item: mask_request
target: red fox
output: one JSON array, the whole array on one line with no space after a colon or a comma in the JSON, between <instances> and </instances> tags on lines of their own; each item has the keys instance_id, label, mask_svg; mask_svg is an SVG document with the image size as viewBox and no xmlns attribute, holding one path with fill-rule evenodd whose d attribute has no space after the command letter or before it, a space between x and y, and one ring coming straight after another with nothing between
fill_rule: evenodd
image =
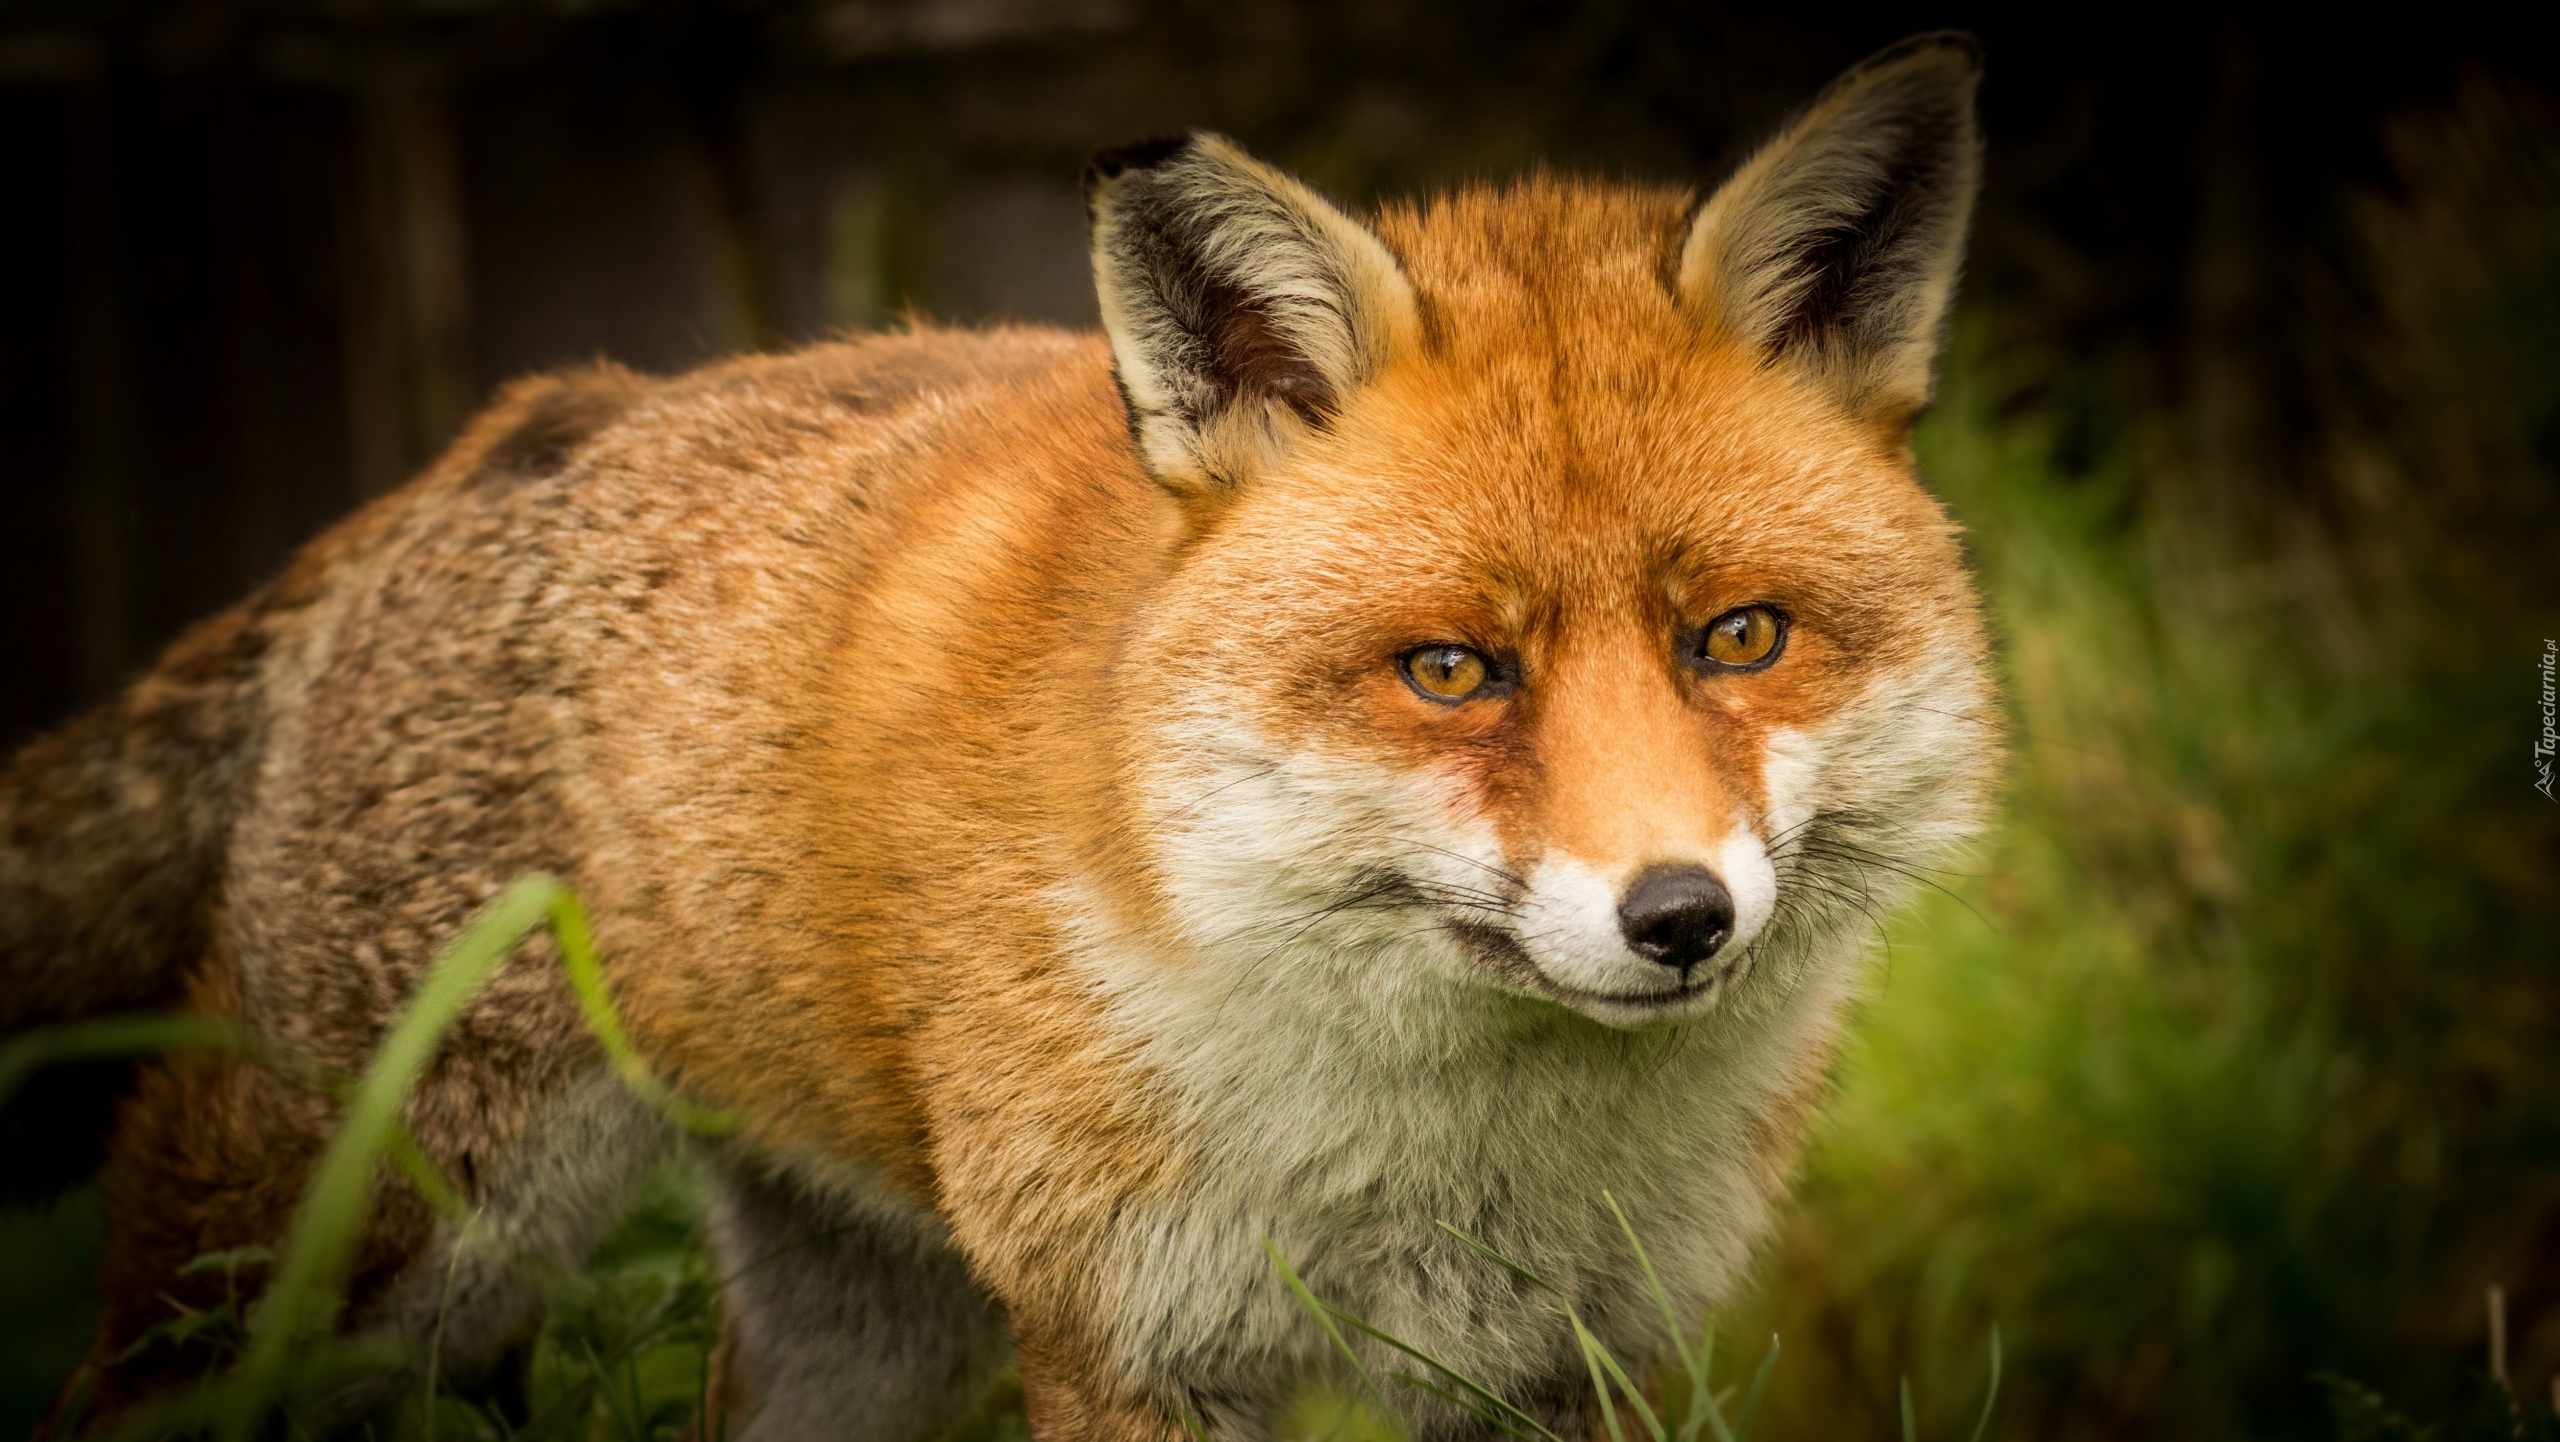
<instances>
[{"instance_id":1,"label":"red fox","mask_svg":"<svg viewBox=\"0 0 2560 1442\"><path fill-rule=\"evenodd\" d=\"M1329 1347L1273 1273L1267 1239L1327 1298L1465 1371L1560 1430L1588 1425L1588 1372L1562 1311L1434 1228L1463 1227L1554 1282L1607 1345L1640 1356L1659 1319L1602 1193L1619 1198L1677 1304L1699 1314L1728 1292L1766 1226L1882 904L1977 827L1993 756L1986 631L1952 523L1915 476L1907 436L1929 395L1980 167L1974 42L1934 33L1853 68L1708 196L1535 177L1353 216L1214 133L1101 154L1086 180L1103 331L915 329L649 379L604 365L514 384L430 472L321 537L273 584L187 635L125 695L19 754L0 783L0 1030L158 1006L228 1017L321 1066L357 1073L428 960L511 877L548 869L587 899L613 994L651 1067L742 1129L705 1143L725 1273L724 1404L749 1438L926 1438L959 1417L1010 1359L1041 1439L1261 1435ZM485 1214L461 1238L399 1186L372 1211L346 1325L397 1341L438 1327L445 1375L490 1367L537 1319L528 1261L575 1265L676 1137L617 1083L541 944L514 959L449 1035L407 1112L418 1140ZM142 1067L111 1131L106 1314L86 1374L94 1418L194 1372L165 1348L117 1357L214 1277L178 1274L192 1256L278 1240L334 1113L324 1096L241 1058L176 1053ZM1466 1435L1479 1423L1416 1393L1417 1435Z\"/></svg>"}]
</instances>

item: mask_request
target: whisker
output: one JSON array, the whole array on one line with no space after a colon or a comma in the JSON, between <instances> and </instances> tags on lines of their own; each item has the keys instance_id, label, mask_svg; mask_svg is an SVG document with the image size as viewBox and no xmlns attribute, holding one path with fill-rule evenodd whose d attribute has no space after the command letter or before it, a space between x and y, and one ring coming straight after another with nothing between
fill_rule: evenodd
<instances>
[{"instance_id":1,"label":"whisker","mask_svg":"<svg viewBox=\"0 0 2560 1442\"><path fill-rule=\"evenodd\" d=\"M1895 875L1936 892L1954 902L1987 926L1993 925L1971 901L1919 868L1847 845L1836 848L1806 842L1799 850L1799 854L1839 865ZM1808 869L1798 873L1799 885L1804 877L1821 874Z\"/></svg>"},{"instance_id":2,"label":"whisker","mask_svg":"<svg viewBox=\"0 0 2560 1442\"><path fill-rule=\"evenodd\" d=\"M1806 853L1821 859L1885 871L1939 891L1954 899L1962 900L1935 878L1942 876L1960 879L1981 879L1973 874L1928 868L1877 853L1849 846L1808 845L1804 849Z\"/></svg>"},{"instance_id":3,"label":"whisker","mask_svg":"<svg viewBox=\"0 0 2560 1442\"><path fill-rule=\"evenodd\" d=\"M1928 865L1890 855L1845 839L1825 837L1800 842L1800 849L1819 852L1827 851L1871 864L1895 869L1916 879L1923 875L1953 877L1963 879L1984 879L1987 873L1968 872Z\"/></svg>"},{"instance_id":4,"label":"whisker","mask_svg":"<svg viewBox=\"0 0 2560 1442\"><path fill-rule=\"evenodd\" d=\"M1508 886L1525 891L1529 885L1525 879L1506 869L1450 849L1419 841L1411 843L1422 849L1436 853L1478 868L1490 874Z\"/></svg>"},{"instance_id":5,"label":"whisker","mask_svg":"<svg viewBox=\"0 0 2560 1442\"><path fill-rule=\"evenodd\" d=\"M1159 820L1174 821L1187 817L1226 791L1246 782L1267 776L1278 770L1277 764L1269 761L1255 761L1246 773L1214 787L1194 800L1178 808Z\"/></svg>"},{"instance_id":6,"label":"whisker","mask_svg":"<svg viewBox=\"0 0 2560 1442\"><path fill-rule=\"evenodd\" d=\"M1414 883L1413 889L1418 896L1436 903L1515 913L1520 909L1521 903L1515 899L1473 889L1448 887L1430 883Z\"/></svg>"}]
</instances>

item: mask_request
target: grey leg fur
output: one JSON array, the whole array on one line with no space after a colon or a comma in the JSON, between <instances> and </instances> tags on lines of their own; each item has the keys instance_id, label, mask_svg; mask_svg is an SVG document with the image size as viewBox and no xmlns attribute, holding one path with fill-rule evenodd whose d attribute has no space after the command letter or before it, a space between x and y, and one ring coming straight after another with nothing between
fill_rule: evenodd
<instances>
[{"instance_id":1,"label":"grey leg fur","mask_svg":"<svg viewBox=\"0 0 2560 1442\"><path fill-rule=\"evenodd\" d=\"M668 1122L609 1073L599 1071L558 1096L478 1200L472 1222L458 1231L443 1227L436 1244L363 1328L406 1352L409 1373L387 1373L349 1384L315 1404L310 1416L327 1428L351 1428L431 1369L440 1380L467 1387L486 1381L511 1347L531 1337L541 1322L545 1278L576 1273L627 1205L638 1184L669 1151L674 1132Z\"/></svg>"},{"instance_id":2,"label":"grey leg fur","mask_svg":"<svg viewBox=\"0 0 2560 1442\"><path fill-rule=\"evenodd\" d=\"M545 1276L575 1274L626 1206L642 1178L666 1155L673 1135L670 1123L608 1073L597 1073L556 1102L481 1199L474 1222L445 1243L405 1290L397 1324L412 1348L435 1347L445 1374L467 1380L494 1363L505 1347L530 1335L539 1322Z\"/></svg>"},{"instance_id":3,"label":"grey leg fur","mask_svg":"<svg viewBox=\"0 0 2560 1442\"><path fill-rule=\"evenodd\" d=\"M747 1168L735 1168L723 1179L720 1221L727 1305L749 1389L759 1403L738 1442L906 1442L933 1437L956 1423L983 1394L1010 1350L1003 1315L968 1277L963 1261L931 1221Z\"/></svg>"}]
</instances>

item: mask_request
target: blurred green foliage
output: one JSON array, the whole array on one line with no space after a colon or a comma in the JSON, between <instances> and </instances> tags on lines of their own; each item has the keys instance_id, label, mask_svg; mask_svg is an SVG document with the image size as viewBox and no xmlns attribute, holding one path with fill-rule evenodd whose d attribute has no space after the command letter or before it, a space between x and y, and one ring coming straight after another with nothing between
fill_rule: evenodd
<instances>
[{"instance_id":1,"label":"blurred green foliage","mask_svg":"<svg viewBox=\"0 0 2560 1442\"><path fill-rule=\"evenodd\" d=\"M568 1280L555 1297L539 1336L494 1396L439 1395L435 1435L459 1439L516 1439L520 1442L715 1442L702 1434L719 1331L715 1298L717 1269L705 1230L701 1180L691 1169L678 1163L662 1170L600 1248L583 1277Z\"/></svg>"},{"instance_id":2,"label":"blurred green foliage","mask_svg":"<svg viewBox=\"0 0 2560 1442\"><path fill-rule=\"evenodd\" d=\"M85 1354L100 1310L96 1279L103 1249L103 1220L94 1189L84 1189L45 1205L0 1210L0 1437L20 1437L41 1417L63 1380Z\"/></svg>"},{"instance_id":3,"label":"blurred green foliage","mask_svg":"<svg viewBox=\"0 0 2560 1442\"><path fill-rule=\"evenodd\" d=\"M2012 1339L2003 1436L2313 1437L2331 1425L2314 1372L2339 1372L2422 1408L2455 1408L2481 1365L2485 1286L2525 1287L2545 1311L2518 1346L2516 1377L2538 1395L2560 1352L2552 1283L2560 1245L2560 1016L2560 811L2532 788L2542 638L2560 635L2553 441L2560 419L2560 129L2531 97L2481 84L2449 111L2408 117L2391 132L2399 185L2361 197L2337 328L2293 342L2331 349L2340 405L2288 442L2325 489L2255 503L2253 518L2196 489L2198 439L2179 414L2112 418L2124 442L2073 469L2057 460L2071 417L2014 399L2072 358L1993 349L1980 326L1959 342L1944 400L1919 442L1929 473L1967 527L2005 645L2014 762L2006 821L1973 858L1896 924L1755 1316L1788 1337L1794 1365L1773 1398L1778 1436L1887 1436L1902 1373L1953 1407L1987 1321Z\"/></svg>"}]
</instances>

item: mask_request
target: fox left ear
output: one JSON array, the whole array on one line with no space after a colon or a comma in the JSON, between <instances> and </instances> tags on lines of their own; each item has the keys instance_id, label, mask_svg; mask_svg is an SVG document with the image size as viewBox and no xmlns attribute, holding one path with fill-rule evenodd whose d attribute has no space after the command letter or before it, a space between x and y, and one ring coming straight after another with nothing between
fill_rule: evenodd
<instances>
[{"instance_id":1,"label":"fox left ear","mask_svg":"<svg viewBox=\"0 0 2560 1442\"><path fill-rule=\"evenodd\" d=\"M1981 72L1980 45L1967 34L1940 32L1913 37L1872 57L1834 81L1787 129L1748 160L1704 205L1690 228L1680 259L1678 289L1744 344L1830 388L1852 413L1891 429L1906 427L1927 403L1981 172L1982 143L1974 102Z\"/></svg>"},{"instance_id":2,"label":"fox left ear","mask_svg":"<svg viewBox=\"0 0 2560 1442\"><path fill-rule=\"evenodd\" d=\"M1253 158L1221 135L1199 132L1096 155L1085 176L1099 304L1141 458L1154 477L1181 496L1210 496L1232 489L1272 466L1299 437L1326 424L1350 391L1374 375L1417 327L1414 292L1393 256L1375 235L1296 180Z\"/></svg>"}]
</instances>

